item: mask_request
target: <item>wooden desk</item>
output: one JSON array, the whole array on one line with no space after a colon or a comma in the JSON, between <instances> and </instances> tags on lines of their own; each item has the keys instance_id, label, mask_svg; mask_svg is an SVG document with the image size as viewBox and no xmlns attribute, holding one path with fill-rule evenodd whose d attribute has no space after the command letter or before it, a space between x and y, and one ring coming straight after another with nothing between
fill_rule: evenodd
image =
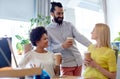
<instances>
[{"instance_id":1,"label":"wooden desk","mask_svg":"<svg viewBox=\"0 0 120 79\"><path fill-rule=\"evenodd\" d=\"M5 77L10 78L8 77L13 78L17 78L25 76L31 76L37 74L35 75L39 74L37 75L41 74L41 69L39 68L34 68L20 69L13 69L9 67L5 67L7 68L1 68L0 71L0 78L7 78ZM83 77L77 76L65 76L59 77L57 76L50 79L85 79Z\"/></svg>"},{"instance_id":2,"label":"wooden desk","mask_svg":"<svg viewBox=\"0 0 120 79\"><path fill-rule=\"evenodd\" d=\"M18 77L31 76L36 74L37 75L41 74L41 68L33 68L19 69L13 69L9 67L4 67L6 68L0 68L0 78L5 77L15 77L13 78L17 77L18 79Z\"/></svg>"},{"instance_id":3,"label":"wooden desk","mask_svg":"<svg viewBox=\"0 0 120 79\"><path fill-rule=\"evenodd\" d=\"M83 77L77 76L63 76L61 77L54 77L50 79L85 79Z\"/></svg>"}]
</instances>

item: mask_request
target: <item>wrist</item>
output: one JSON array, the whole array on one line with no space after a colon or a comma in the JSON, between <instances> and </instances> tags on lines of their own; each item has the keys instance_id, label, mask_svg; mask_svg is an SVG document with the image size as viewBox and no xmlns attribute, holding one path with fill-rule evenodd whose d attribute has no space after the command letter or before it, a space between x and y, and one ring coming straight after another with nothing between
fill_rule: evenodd
<instances>
[{"instance_id":1,"label":"wrist","mask_svg":"<svg viewBox=\"0 0 120 79\"><path fill-rule=\"evenodd\" d=\"M63 44L62 43L62 48L64 48L65 50L65 45Z\"/></svg>"},{"instance_id":2,"label":"wrist","mask_svg":"<svg viewBox=\"0 0 120 79\"><path fill-rule=\"evenodd\" d=\"M98 70L101 68L97 65L95 68Z\"/></svg>"},{"instance_id":3,"label":"wrist","mask_svg":"<svg viewBox=\"0 0 120 79\"><path fill-rule=\"evenodd\" d=\"M56 69L60 68L60 65L55 65L55 68L58 68Z\"/></svg>"}]
</instances>

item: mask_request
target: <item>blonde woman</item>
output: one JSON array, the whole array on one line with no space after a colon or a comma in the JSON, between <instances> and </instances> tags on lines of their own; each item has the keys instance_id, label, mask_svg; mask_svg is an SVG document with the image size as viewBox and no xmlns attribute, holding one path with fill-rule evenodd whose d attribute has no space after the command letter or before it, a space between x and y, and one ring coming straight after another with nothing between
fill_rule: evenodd
<instances>
[{"instance_id":1,"label":"blonde woman","mask_svg":"<svg viewBox=\"0 0 120 79\"><path fill-rule=\"evenodd\" d=\"M92 43L88 48L88 51L92 52L91 53L91 59L85 60L84 61L85 64L87 65L84 73L84 77L90 79L88 78L93 79L115 79L116 77L116 58L114 50L111 49L110 44L110 30L108 25L101 23L97 23L99 24L96 24L91 34L92 34L92 37L91 38L96 41L96 44L93 45Z\"/></svg>"}]
</instances>

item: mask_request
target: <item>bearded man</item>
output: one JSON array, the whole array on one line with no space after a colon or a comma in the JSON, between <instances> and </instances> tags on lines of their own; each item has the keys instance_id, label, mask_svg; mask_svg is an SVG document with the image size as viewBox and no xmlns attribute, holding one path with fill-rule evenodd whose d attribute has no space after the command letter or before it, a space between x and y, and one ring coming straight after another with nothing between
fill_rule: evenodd
<instances>
[{"instance_id":1,"label":"bearded man","mask_svg":"<svg viewBox=\"0 0 120 79\"><path fill-rule=\"evenodd\" d=\"M81 76L82 68L82 61L83 63L81 55L78 49L77 48L75 41L76 40L80 43L87 47L92 43L88 40L88 39L78 32L74 26L69 22L63 21L64 17L64 12L62 4L59 2L51 2L52 6L51 4L51 14L53 18L51 23L46 27L48 34L49 45L48 50L53 52L56 53L61 53L62 57L62 59L61 70L63 75L77 76ZM69 41L68 38L73 38L72 41Z\"/></svg>"}]
</instances>

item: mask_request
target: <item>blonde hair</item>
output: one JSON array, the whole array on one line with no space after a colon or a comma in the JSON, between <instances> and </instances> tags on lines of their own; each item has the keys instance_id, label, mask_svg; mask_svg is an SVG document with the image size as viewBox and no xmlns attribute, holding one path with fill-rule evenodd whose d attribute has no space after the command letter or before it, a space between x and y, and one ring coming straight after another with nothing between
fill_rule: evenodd
<instances>
[{"instance_id":1,"label":"blonde hair","mask_svg":"<svg viewBox=\"0 0 120 79\"><path fill-rule=\"evenodd\" d=\"M96 32L97 30L97 34L99 41L99 46L106 47L111 47L110 44L110 30L108 25L103 23L97 23L95 26Z\"/></svg>"}]
</instances>

